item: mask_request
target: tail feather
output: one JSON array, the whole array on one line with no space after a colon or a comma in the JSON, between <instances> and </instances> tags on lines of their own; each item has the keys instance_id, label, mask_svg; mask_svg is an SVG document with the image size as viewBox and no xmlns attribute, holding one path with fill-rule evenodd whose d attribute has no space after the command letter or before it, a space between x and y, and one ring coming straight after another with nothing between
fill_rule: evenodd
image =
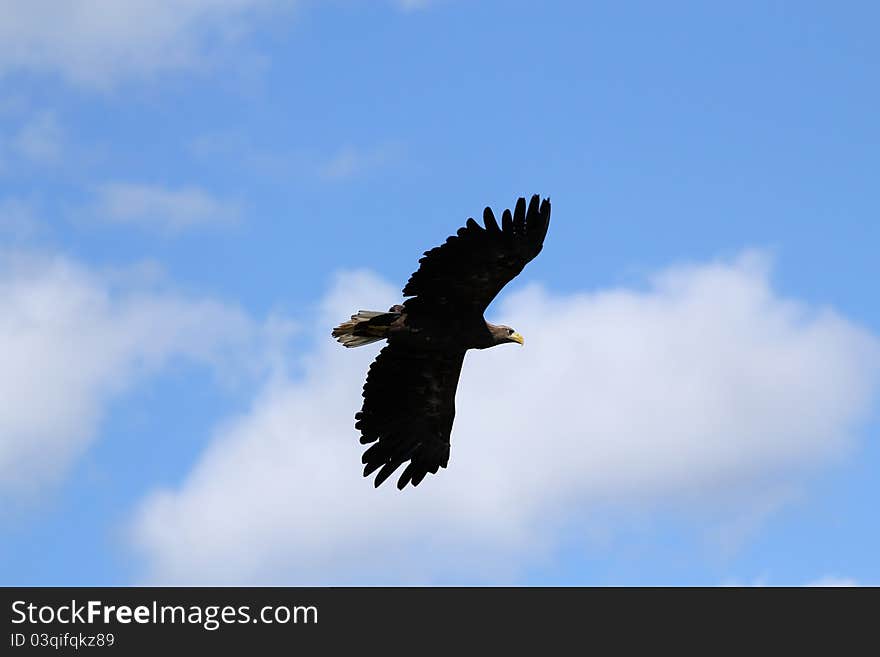
<instances>
[{"instance_id":1,"label":"tail feather","mask_svg":"<svg viewBox=\"0 0 880 657\"><path fill-rule=\"evenodd\" d=\"M388 313L377 311L370 311L360 310L347 321L333 329L332 336L346 347L351 348L365 345L387 338L388 323L398 316L394 313ZM385 315L389 315L389 322L382 321ZM378 321L372 321L378 318L382 318Z\"/></svg>"}]
</instances>

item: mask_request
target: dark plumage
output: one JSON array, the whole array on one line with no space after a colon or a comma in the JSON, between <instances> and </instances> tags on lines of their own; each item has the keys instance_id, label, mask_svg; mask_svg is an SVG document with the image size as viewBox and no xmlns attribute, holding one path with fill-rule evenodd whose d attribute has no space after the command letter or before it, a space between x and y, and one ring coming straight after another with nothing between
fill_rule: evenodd
<instances>
[{"instance_id":1,"label":"dark plumage","mask_svg":"<svg viewBox=\"0 0 880 657\"><path fill-rule=\"evenodd\" d=\"M401 490L408 483L418 485L429 472L433 474L448 463L451 431L455 412L455 395L465 353L468 349L482 349L509 342L523 343L523 338L510 327L491 325L483 317L483 312L500 291L542 250L550 219L550 202L534 195L527 206L524 198L518 199L513 214L505 209L499 226L490 208L484 209L484 229L472 218L442 245L426 252L402 292L409 299L385 312L361 311L333 330L332 335L348 348L386 339L387 343L370 367L363 392L364 402L361 411L355 415L361 443L371 445L363 454L364 477L376 472L376 487L407 461L397 484Z\"/></svg>"}]
</instances>

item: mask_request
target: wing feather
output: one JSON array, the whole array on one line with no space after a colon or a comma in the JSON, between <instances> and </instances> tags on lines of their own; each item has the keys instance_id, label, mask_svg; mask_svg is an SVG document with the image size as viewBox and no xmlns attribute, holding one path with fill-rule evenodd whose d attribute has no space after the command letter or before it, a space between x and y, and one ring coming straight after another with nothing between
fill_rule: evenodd
<instances>
[{"instance_id":1,"label":"wing feather","mask_svg":"<svg viewBox=\"0 0 880 657\"><path fill-rule=\"evenodd\" d=\"M448 463L451 431L455 413L455 395L465 352L453 352L416 350L399 343L391 343L382 350L370 367L363 393L364 401L362 409L356 416L356 426L361 432L361 444L371 444L362 455L365 477L378 470L374 485L379 486L403 463L410 461L396 484L401 489L409 483L417 486L428 472L434 473Z\"/></svg>"},{"instance_id":2,"label":"wing feather","mask_svg":"<svg viewBox=\"0 0 880 657\"><path fill-rule=\"evenodd\" d=\"M501 229L500 228L490 207L485 207L483 215L483 220L487 231L493 233L499 233Z\"/></svg>"},{"instance_id":3,"label":"wing feather","mask_svg":"<svg viewBox=\"0 0 880 657\"><path fill-rule=\"evenodd\" d=\"M483 312L506 284L521 272L525 265L540 253L549 226L550 214L550 199L542 200L535 194L527 205L524 198L518 199L513 214L508 210L503 211L500 229L490 208L486 208L483 213L484 229L472 218L442 245L426 252L420 260L420 267L410 278L403 291L404 296L415 297L404 304L409 309L443 306L451 310Z\"/></svg>"}]
</instances>

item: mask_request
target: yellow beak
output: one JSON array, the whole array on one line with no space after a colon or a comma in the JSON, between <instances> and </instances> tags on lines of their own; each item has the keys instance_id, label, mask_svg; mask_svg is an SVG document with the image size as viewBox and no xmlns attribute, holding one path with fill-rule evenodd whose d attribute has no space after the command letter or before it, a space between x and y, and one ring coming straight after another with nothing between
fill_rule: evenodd
<instances>
[{"instance_id":1,"label":"yellow beak","mask_svg":"<svg viewBox=\"0 0 880 657\"><path fill-rule=\"evenodd\" d=\"M524 340L523 336L519 333L518 332L514 332L513 334L509 336L509 339L514 342L516 342L521 345L524 345Z\"/></svg>"}]
</instances>

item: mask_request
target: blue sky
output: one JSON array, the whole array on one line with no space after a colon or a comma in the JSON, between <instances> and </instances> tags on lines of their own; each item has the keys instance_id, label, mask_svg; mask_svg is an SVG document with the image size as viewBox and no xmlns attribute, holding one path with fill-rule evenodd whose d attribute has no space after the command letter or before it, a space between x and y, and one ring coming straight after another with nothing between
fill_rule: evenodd
<instances>
[{"instance_id":1,"label":"blue sky","mask_svg":"<svg viewBox=\"0 0 880 657\"><path fill-rule=\"evenodd\" d=\"M138 1L111 15L100 3L74 2L64 15L42 3L0 2L0 306L7 318L0 345L13 364L0 373L10 416L0 422L0 583L21 585L167 583L803 584L820 581L878 582L878 405L878 173L877 7L872 3L611 3L195 0L187 5ZM503 376L509 392L460 410L449 468L411 492L376 491L361 477L352 417L371 347L351 353L328 343L328 327L360 307L393 304L419 256L488 204L500 209L533 192L553 197L553 220L545 249L489 312L528 328L526 349L468 357L462 384ZM585 365L569 387L504 430L520 389L551 378L570 361ZM535 478L513 476L534 452L557 453L565 468L535 457ZM561 318L590 321L583 335L567 334ZM502 449L498 470L479 470ZM544 415L560 419L551 426L527 424Z\"/></svg>"}]
</instances>

